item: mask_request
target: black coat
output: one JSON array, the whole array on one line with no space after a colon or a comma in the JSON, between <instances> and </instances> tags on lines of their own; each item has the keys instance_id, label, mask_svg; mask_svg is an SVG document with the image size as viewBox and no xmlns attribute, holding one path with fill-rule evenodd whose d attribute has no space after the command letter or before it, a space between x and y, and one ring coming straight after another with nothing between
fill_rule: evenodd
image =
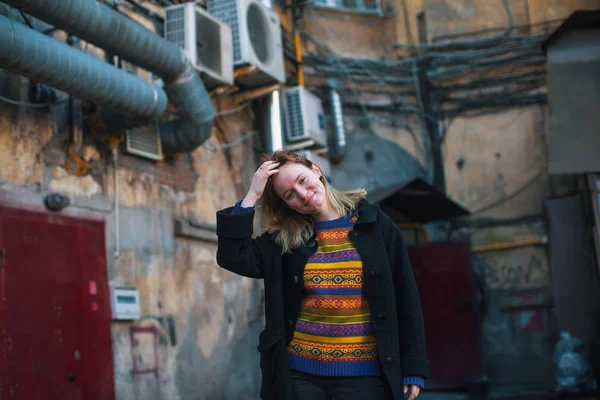
<instances>
[{"instance_id":1,"label":"black coat","mask_svg":"<svg viewBox=\"0 0 600 400\"><path fill-rule=\"evenodd\" d=\"M419 376L427 378L429 367L426 355L422 310L416 284L404 241L398 227L379 207L363 200L358 204L359 218L349 236L357 249L363 264L364 288L369 304L381 368L397 400L403 399L402 376ZM305 245L282 256L281 247L266 233L252 240L254 213L231 215L231 208L217 212L217 226L218 242L217 261L220 266L242 276L264 279L266 325L259 338L262 378L261 397L266 400L294 400L290 370L288 363L287 345L292 339L303 293L303 271L308 258L318 249L314 237Z\"/></svg>"}]
</instances>

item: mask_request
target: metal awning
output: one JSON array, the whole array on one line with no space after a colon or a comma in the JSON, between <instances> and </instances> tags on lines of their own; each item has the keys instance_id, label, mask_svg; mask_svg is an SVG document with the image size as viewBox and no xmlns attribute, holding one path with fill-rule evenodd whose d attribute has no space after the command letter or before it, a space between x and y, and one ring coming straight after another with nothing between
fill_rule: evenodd
<instances>
[{"instance_id":1,"label":"metal awning","mask_svg":"<svg viewBox=\"0 0 600 400\"><path fill-rule=\"evenodd\" d=\"M377 189L368 193L367 198L371 203L379 203L382 208L387 209L391 209L409 218L412 222L423 223L447 220L469 214L468 210L452 200L443 193L422 179L417 178L410 181L396 185Z\"/></svg>"}]
</instances>

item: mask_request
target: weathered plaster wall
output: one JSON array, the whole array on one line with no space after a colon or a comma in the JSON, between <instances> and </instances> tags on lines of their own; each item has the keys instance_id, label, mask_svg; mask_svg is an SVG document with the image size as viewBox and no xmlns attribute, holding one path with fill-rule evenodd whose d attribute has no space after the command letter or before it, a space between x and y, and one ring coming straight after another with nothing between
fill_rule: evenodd
<instances>
[{"instance_id":1,"label":"weathered plaster wall","mask_svg":"<svg viewBox=\"0 0 600 400\"><path fill-rule=\"evenodd\" d=\"M546 173L546 150L547 108L539 106L531 106L473 118L457 118L448 122L449 126L443 146L447 190L450 197L474 213L472 220L494 222L460 229L452 233L452 237L469 236L474 246L529 240L545 240L547 231L543 221L544 203L550 194L561 190L561 182L550 180ZM545 245L536 245L474 254L475 273L480 275L489 292L487 313L482 322L484 369L495 384L507 386L549 387L553 378L552 355L556 329L552 308L535 310L507 311L506 307L517 304L535 308L550 302L550 269ZM392 43L419 43L418 14L424 13L426 38L430 41L447 40L453 36L488 30L487 34L499 34L509 22L502 1L450 0L392 0L383 4L392 20L390 28L384 19L380 19L379 28L360 25L356 16L310 12L306 17L315 19L306 25L307 29L331 48L348 57L393 58L416 54L408 49L392 49ZM600 8L599 0L511 0L510 4L516 33L529 34L533 29L546 31L577 9ZM376 135L398 144L430 171L430 161L423 133L414 129L412 134L398 124L382 124L374 117L370 126ZM356 120L366 116L357 109L346 121L351 135L356 133ZM380 44L365 43L371 48L365 50L364 32L378 33ZM528 26L552 21L548 28ZM376 86L385 91L394 89L382 84ZM528 222L518 222L519 217L527 217ZM393 37L388 37L391 28ZM437 238L444 238L443 232Z\"/></svg>"},{"instance_id":2,"label":"weathered plaster wall","mask_svg":"<svg viewBox=\"0 0 600 400\"><path fill-rule=\"evenodd\" d=\"M507 26L508 20L503 1L451 0L425 0L425 6L427 18L427 30L429 40L434 41L438 38L450 34L462 34L489 28L503 28ZM517 0L509 1L515 26L525 25L529 24L529 11L527 1Z\"/></svg>"},{"instance_id":3,"label":"weathered plaster wall","mask_svg":"<svg viewBox=\"0 0 600 400\"><path fill-rule=\"evenodd\" d=\"M153 357L153 346L143 336L133 348L129 334L132 323L112 323L117 399L131 399L138 393L142 399L233 399L258 397L258 356L255 349L262 324L262 284L224 271L214 264L215 243L174 237L173 216L209 224L215 223L215 211L240 199L249 183L256 163L255 137L230 150L201 147L182 161L190 165L191 189L163 178L161 172L172 167L121 157L118 170L121 218L117 227L114 222L114 176L109 155L88 133L79 153L92 163L89 175L74 176L72 159L66 153L69 136L65 104L59 104L50 111L0 104L0 190L10 192L24 203L40 205L44 194L52 190L70 195L77 213L103 217L107 223L107 263L110 283L139 287L144 318L138 326L155 326L160 333L159 376L132 376L132 350L146 366ZM546 175L535 176L544 167L544 109L532 107L474 119L459 118L452 122L444 145L445 169L449 195L474 211L518 192L513 198L476 217L509 218L542 212L543 199L548 195ZM391 42L417 42L416 14L426 10L429 37L506 25L500 2L475 2L471 0L395 0L390 4L395 13L386 17L348 15L343 13L313 10L307 13L307 30L344 56L378 58L395 56ZM543 246L477 254L480 271L491 291L489 314L483 327L487 365L503 383L508 373L519 359L519 351L528 343L535 343L543 361L548 354L547 337L552 322L546 322L527 336L509 336L513 317L522 321L530 315L509 315L500 309L514 301L543 302L549 282L548 262ZM577 7L600 7L597 0L531 0L524 2L513 1L518 24L564 17ZM474 245L544 236L545 227L532 224L513 227L468 230ZM371 129L378 135L401 146L407 154L413 154L423 166L427 164L421 132L410 133L402 127L373 123ZM223 118L211 139L220 143L234 141L252 127L251 113L244 111ZM26 81L13 75L0 74L0 93L12 98L25 98ZM153 316L174 320L176 336L175 343ZM351 137L360 142L366 136L349 113L347 120ZM516 356L506 362L493 363L506 345ZM513 294L533 290L532 299L513 300ZM215 101L221 111L233 106L226 97ZM115 228L120 230L119 257L115 257ZM524 191L517 190L532 179L533 183ZM411 163L410 169L419 172L419 166ZM527 363L532 371L538 363Z\"/></svg>"},{"instance_id":4,"label":"weathered plaster wall","mask_svg":"<svg viewBox=\"0 0 600 400\"><path fill-rule=\"evenodd\" d=\"M389 16L368 15L317 8L310 8L305 11L304 29L320 40L342 56L354 57L362 57L374 59L382 57L389 57L392 50L390 44L394 39L393 17Z\"/></svg>"},{"instance_id":5,"label":"weathered plaster wall","mask_svg":"<svg viewBox=\"0 0 600 400\"><path fill-rule=\"evenodd\" d=\"M366 14L329 10L315 7L306 10L303 29L318 40L318 44L328 47L342 57L348 57L372 59L395 59L398 52L391 47L399 35L398 30L405 33L406 22L419 11L419 1L406 0L400 6L392 2L384 2L384 15ZM422 165L429 163L423 132L419 127L417 114L395 115L378 115L374 113L367 113L362 109L345 111L345 123L349 136L361 131L360 125L367 119L374 133L405 150ZM365 102L386 104L390 102L390 97L382 93L394 92L397 88L382 82L376 82L370 85L348 80L342 64L338 78L343 80L347 90L345 96L351 102ZM323 79L307 75L306 86L317 91L322 90L324 84ZM313 53L317 50L314 44L307 40L304 44L304 52ZM380 94L366 92L358 97L358 93L364 90L381 90ZM416 101L408 96L411 102Z\"/></svg>"},{"instance_id":6,"label":"weathered plaster wall","mask_svg":"<svg viewBox=\"0 0 600 400\"><path fill-rule=\"evenodd\" d=\"M550 194L549 178L546 173L547 155L546 149L547 107L532 106L474 118L460 118L450 121L443 149L448 194L475 214L469 219L481 222L454 232L453 237L470 236L473 246L546 239L547 231L543 218L544 203ZM487 309L482 322L482 353L485 371L496 387L539 389L551 390L553 379L553 347L557 329L554 313L550 288L551 278L547 250L544 245L476 253L474 257L475 272L480 275L488 290ZM426 0L424 5L427 18L427 31L429 40L491 28L498 28L488 34L498 33L506 26L507 18L501 1L483 2L468 0ZM577 8L600 8L600 1L531 1L510 1L516 27L566 17ZM529 217L529 221L517 222L520 217ZM520 28L522 34L528 33L528 28Z\"/></svg>"},{"instance_id":7,"label":"weathered plaster wall","mask_svg":"<svg viewBox=\"0 0 600 400\"><path fill-rule=\"evenodd\" d=\"M546 108L539 105L476 118L460 118L451 123L444 145L445 169L448 194L474 213L470 218L476 220L489 219L500 221L493 227L467 229L456 232L455 236L468 235L474 246L547 239L547 232L543 220L544 202L549 195L544 132ZM475 273L481 277L488 293L487 305L482 323L482 353L484 369L497 391L499 387L509 387L514 390L550 390L553 378L552 358L556 331L553 309L543 306L551 303L550 285L551 277L547 253L544 245L536 245L474 254ZM507 307L513 306L514 298L525 290L530 294L523 303L526 307L520 310L510 311ZM537 223L522 223L502 225L502 221L538 214Z\"/></svg>"},{"instance_id":8,"label":"weathered plaster wall","mask_svg":"<svg viewBox=\"0 0 600 400\"><path fill-rule=\"evenodd\" d=\"M173 317L176 326L177 344L172 344L166 336L161 342L159 356L161 372L157 380L152 374L133 378L129 372L131 367L129 324L114 324L116 379L117 392L129 399L136 390L144 398L193 399L239 399L242 393L258 398L258 355L255 350L258 334L262 327L262 282L239 277L217 266L215 260L216 245L212 243L174 237L173 216L180 216L199 223L214 224L216 210L233 204L240 196L241 173L254 154L248 143L233 151L213 150L201 147L191 155L193 170L197 177L192 191L186 192L171 186L158 183L152 176L126 170L119 170L119 184L121 200L120 255L110 267L112 284L137 286L141 291L143 315ZM149 345L140 350L144 359L152 360L154 348ZM107 176L108 197L112 197L113 174ZM139 322L140 326L157 325L152 318ZM109 243L114 244L112 233L116 227L109 225Z\"/></svg>"},{"instance_id":9,"label":"weathered plaster wall","mask_svg":"<svg viewBox=\"0 0 600 400\"><path fill-rule=\"evenodd\" d=\"M544 137L546 110L539 106L526 108L515 108L502 113L473 118L458 118L451 122L444 143L445 173L449 195L464 205L472 212L477 212L510 195L532 181L530 188L524 190L524 194L502 204L481 215L507 218L512 218L541 211L546 195L545 187L546 153Z\"/></svg>"},{"instance_id":10,"label":"weathered plaster wall","mask_svg":"<svg viewBox=\"0 0 600 400\"><path fill-rule=\"evenodd\" d=\"M234 203L242 195L235 189L241 185L246 153L254 154L247 144L229 153L229 166L224 150L208 150L202 147L192 155L194 170L198 177L193 191L187 192L159 183L152 174L141 175L136 171L119 168L120 216L118 227L114 224L113 169L107 166L98 179L88 175L79 178L55 162L44 157L44 151L55 154L65 150L52 146L68 139L68 132L56 131L49 112L2 105L0 111L0 183L3 190L26 190L18 197L23 204L31 202L41 207L43 194L54 191L68 195L74 204L70 209L86 208L84 212L99 215L107 222L107 259L110 285L136 286L140 291L143 319L134 323L113 321L112 326L116 394L118 399L133 399L136 393L145 399L225 399L258 398L258 356L256 348L258 334L262 327L262 282L237 276L217 266L215 260L216 244L190 239L174 238L173 217L179 216L214 225L216 210ZM129 331L132 326L154 326L160 331L159 362L159 375L132 375L132 344ZM133 349L142 365L153 364L154 348L143 335ZM172 343L170 337L154 316L174 319L176 342ZM120 229L119 256L115 256L115 229ZM104 154L96 163L108 164Z\"/></svg>"},{"instance_id":11,"label":"weathered plaster wall","mask_svg":"<svg viewBox=\"0 0 600 400\"><path fill-rule=\"evenodd\" d=\"M528 0L529 12L531 23L538 23L544 21L556 19L562 19L568 17L574 10L581 9L598 9L600 5L597 0Z\"/></svg>"},{"instance_id":12,"label":"weathered plaster wall","mask_svg":"<svg viewBox=\"0 0 600 400\"><path fill-rule=\"evenodd\" d=\"M84 126L82 143L71 143L67 102L61 102L50 109L23 107L0 103L0 196L10 196L15 205L43 210L43 196L51 191L62 193L70 197L72 205L65 212L84 218L100 218L106 221L107 264L109 284L137 287L140 292L142 318L137 322L111 322L116 394L116 399L223 399L258 398L260 376L257 347L258 335L264 324L262 317L262 282L239 277L218 267L215 260L216 243L175 236L173 219L177 217L203 224L214 225L216 210L231 205L242 196L254 171L256 138L251 138L230 149L220 149L207 143L193 153L158 163L120 153L117 170L119 193L119 222L115 224L115 176L110 154L103 139L95 137ZM239 113L220 118L211 141L216 144L234 141L253 127L253 116L245 109ZM154 327L159 334L158 361L158 376L132 374L134 356L141 367L154 367L154 348L152 335L137 333L132 343L129 330L135 327ZM26 101L28 80L2 72L0 76L0 95ZM78 155L90 163L90 169L80 177L75 174L75 163L67 150L72 145ZM220 111L234 107L231 98L223 96L214 101ZM127 69L149 79L148 73L125 63ZM101 58L105 55L90 44L85 50ZM145 19L132 15L149 29L155 28ZM168 321L174 324L174 337L169 329ZM115 233L119 232L118 253ZM67 95L59 92L60 99Z\"/></svg>"},{"instance_id":13,"label":"weathered plaster wall","mask_svg":"<svg viewBox=\"0 0 600 400\"><path fill-rule=\"evenodd\" d=\"M261 282L242 278L219 268L213 259L217 246L179 238L173 245L176 254L146 255L126 250L116 263L113 284L127 283L137 287L146 295L141 304L146 316L136 326L156 326L156 321L150 316L161 316L174 319L176 326L176 344L167 331L160 329L159 355L160 373L158 378L152 375L133 376L128 372L132 369L131 344L128 324L113 324L117 372L117 392L124 398L131 398L136 390L144 398L197 399L239 399L243 393L253 398L258 398L259 372L257 368L258 359L255 350L257 336L262 326L260 297ZM141 344L133 348L138 352L142 362L152 366L154 362L154 346ZM155 228L157 233L165 230ZM140 210L131 210L133 214Z\"/></svg>"},{"instance_id":14,"label":"weathered plaster wall","mask_svg":"<svg viewBox=\"0 0 600 400\"><path fill-rule=\"evenodd\" d=\"M494 28L499 32L507 25L508 21L506 12L504 8L503 0L486 2L474 0L425 0L424 5L427 17L427 30L429 40L443 39L446 35L464 34ZM513 23L515 27L522 27L543 22L567 18L576 9L596 9L600 6L598 0L510 0L509 2L514 19ZM520 28L522 32L527 32L526 28ZM406 0L396 0L402 2Z\"/></svg>"},{"instance_id":15,"label":"weathered plaster wall","mask_svg":"<svg viewBox=\"0 0 600 400\"><path fill-rule=\"evenodd\" d=\"M394 0L389 2L394 14L394 23L395 41L399 43L419 43L419 38L418 15L424 11L425 0ZM407 52L400 50L396 50L398 55L406 55Z\"/></svg>"},{"instance_id":16,"label":"weathered plaster wall","mask_svg":"<svg viewBox=\"0 0 600 400\"><path fill-rule=\"evenodd\" d=\"M56 125L52 118L52 115L44 111L28 109L18 109L4 105L0 109L0 161L0 180L22 185L40 185L44 180L45 174L44 161L41 156L42 150L52 138L56 129ZM0 81L1 94L20 94L21 78L14 75L4 75Z\"/></svg>"}]
</instances>

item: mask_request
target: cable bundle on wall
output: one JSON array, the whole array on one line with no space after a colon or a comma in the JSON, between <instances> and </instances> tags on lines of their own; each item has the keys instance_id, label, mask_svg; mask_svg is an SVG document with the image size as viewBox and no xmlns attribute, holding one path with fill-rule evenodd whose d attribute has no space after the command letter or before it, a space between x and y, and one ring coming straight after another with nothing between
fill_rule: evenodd
<instances>
[{"instance_id":1,"label":"cable bundle on wall","mask_svg":"<svg viewBox=\"0 0 600 400\"><path fill-rule=\"evenodd\" d=\"M326 85L318 83L317 79L334 77L345 80L353 96L345 96L344 105L353 109L362 110L366 118L373 119L370 111L400 114L420 114L415 75L422 74L430 81L435 111L425 117L441 122L463 115L477 115L507 108L547 103L545 88L546 82L545 57L540 46L548 36L546 32L529 35L511 35L514 24L512 12L508 0L504 0L503 4L508 16L507 26L498 34L473 39L453 40L429 44L395 44L395 47L418 49L420 54L398 60L382 60L342 57L309 32L304 32L304 38L311 43L315 51L304 56L306 75L324 89ZM372 92L389 96L390 102L386 104L368 102L361 99ZM327 31L331 30L325 23L319 24L318 17L311 19Z\"/></svg>"}]
</instances>

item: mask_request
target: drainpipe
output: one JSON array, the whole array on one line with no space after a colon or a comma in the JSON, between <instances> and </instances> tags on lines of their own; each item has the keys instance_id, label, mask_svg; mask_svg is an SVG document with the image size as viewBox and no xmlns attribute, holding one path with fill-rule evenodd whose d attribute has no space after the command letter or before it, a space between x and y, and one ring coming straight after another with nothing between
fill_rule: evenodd
<instances>
[{"instance_id":1,"label":"drainpipe","mask_svg":"<svg viewBox=\"0 0 600 400\"><path fill-rule=\"evenodd\" d=\"M212 130L212 122L216 114L213 104L203 83L181 49L110 7L94 0L3 0L3 2L68 32L161 77L165 83L165 89L170 99L176 106L180 114L180 119L169 124L162 124L161 139L167 152L190 152L211 136ZM124 119L122 123L124 128L130 126Z\"/></svg>"},{"instance_id":2,"label":"drainpipe","mask_svg":"<svg viewBox=\"0 0 600 400\"><path fill-rule=\"evenodd\" d=\"M343 84L339 80L333 79L329 79L327 83L329 87L329 99L330 105L333 135L329 141L329 159L334 163L340 162L345 157L347 145L346 142L346 131L344 122L343 107L341 99L340 92L343 88Z\"/></svg>"},{"instance_id":3,"label":"drainpipe","mask_svg":"<svg viewBox=\"0 0 600 400\"><path fill-rule=\"evenodd\" d=\"M77 50L5 17L0 16L0 67L17 74L31 78L95 103L100 104L127 114L138 120L149 122L159 117L167 107L167 96L162 89L138 77L127 73L105 63L92 56Z\"/></svg>"}]
</instances>

